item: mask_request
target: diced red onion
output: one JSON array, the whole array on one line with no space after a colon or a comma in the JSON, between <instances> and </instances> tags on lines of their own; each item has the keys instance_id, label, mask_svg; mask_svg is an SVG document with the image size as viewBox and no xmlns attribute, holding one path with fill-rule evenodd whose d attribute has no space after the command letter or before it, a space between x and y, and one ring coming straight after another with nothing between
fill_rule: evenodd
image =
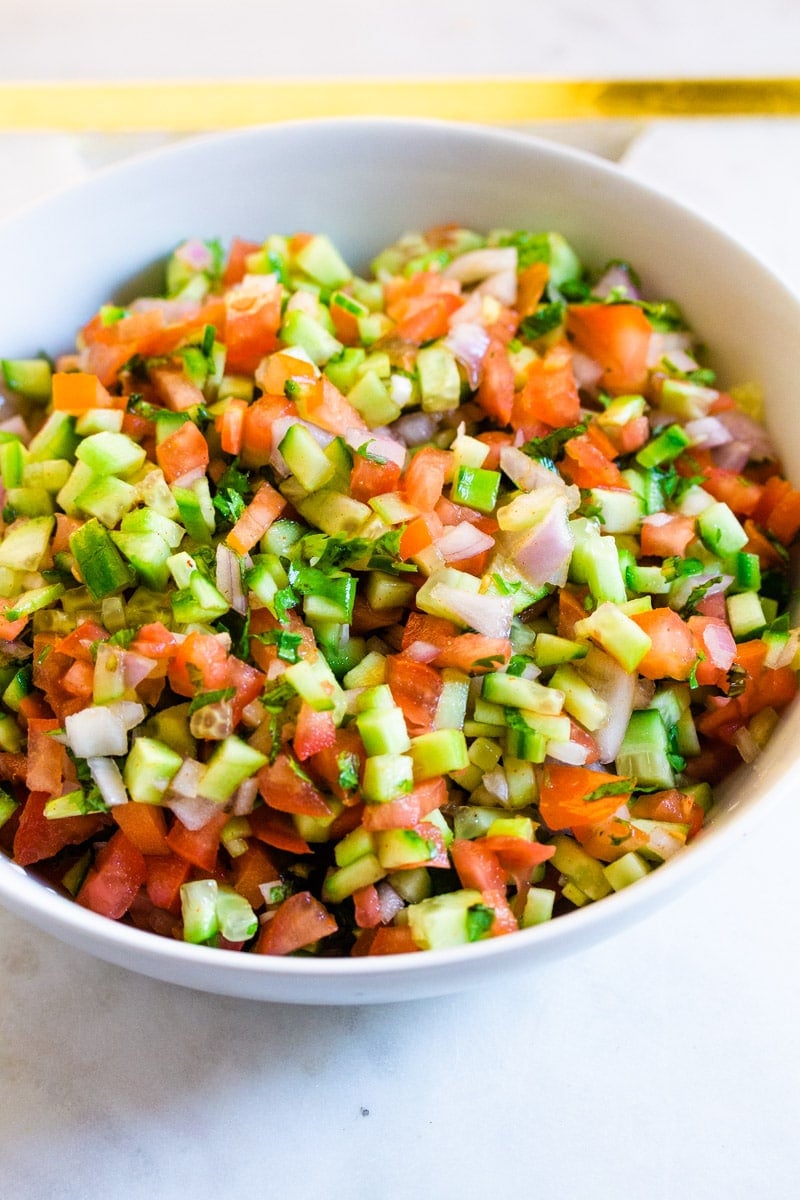
<instances>
[{"instance_id":1,"label":"diced red onion","mask_svg":"<svg viewBox=\"0 0 800 1200\"><path fill-rule=\"evenodd\" d=\"M231 814L235 816L247 816L253 811L258 794L258 781L257 776L252 776L241 783L234 793L231 806Z\"/></svg>"},{"instance_id":2,"label":"diced red onion","mask_svg":"<svg viewBox=\"0 0 800 1200\"><path fill-rule=\"evenodd\" d=\"M129 651L122 651L122 676L126 692L134 689L155 670L156 663L151 658ZM143 714L140 719L145 719Z\"/></svg>"},{"instance_id":3,"label":"diced red onion","mask_svg":"<svg viewBox=\"0 0 800 1200\"><path fill-rule=\"evenodd\" d=\"M603 366L581 351L573 350L572 355L572 368L576 384L579 389L591 394L595 393L603 375Z\"/></svg>"},{"instance_id":4,"label":"diced red onion","mask_svg":"<svg viewBox=\"0 0 800 1200\"><path fill-rule=\"evenodd\" d=\"M591 646L586 657L574 666L595 693L607 706L606 720L592 733L598 745L600 762L606 764L615 759L620 747L631 716L636 690L636 676L627 672L609 655L595 646Z\"/></svg>"},{"instance_id":5,"label":"diced red onion","mask_svg":"<svg viewBox=\"0 0 800 1200\"><path fill-rule=\"evenodd\" d=\"M128 700L120 700L109 704L103 707L121 721L124 729L128 732L143 722L146 716L146 709L140 702Z\"/></svg>"},{"instance_id":6,"label":"diced red onion","mask_svg":"<svg viewBox=\"0 0 800 1200\"><path fill-rule=\"evenodd\" d=\"M696 447L710 449L722 446L732 441L732 435L723 423L715 416L706 416L685 423L684 430L691 440L691 444Z\"/></svg>"},{"instance_id":7,"label":"diced red onion","mask_svg":"<svg viewBox=\"0 0 800 1200\"><path fill-rule=\"evenodd\" d=\"M444 343L451 351L456 359L465 369L470 386L474 391L480 382L482 365L489 345L490 339L484 327L478 323L462 322L451 329Z\"/></svg>"},{"instance_id":8,"label":"diced red onion","mask_svg":"<svg viewBox=\"0 0 800 1200\"><path fill-rule=\"evenodd\" d=\"M394 371L391 376L389 382L389 393L391 400L401 408L405 407L411 401L413 394L413 381L407 376Z\"/></svg>"},{"instance_id":9,"label":"diced red onion","mask_svg":"<svg viewBox=\"0 0 800 1200\"><path fill-rule=\"evenodd\" d=\"M401 439L407 446L414 447L431 441L439 426L439 417L433 414L416 411L402 416L390 426L392 434Z\"/></svg>"},{"instance_id":10,"label":"diced red onion","mask_svg":"<svg viewBox=\"0 0 800 1200\"><path fill-rule=\"evenodd\" d=\"M761 748L751 732L747 728L743 726L733 734L732 739L742 759L746 763L752 763L761 754Z\"/></svg>"},{"instance_id":11,"label":"diced red onion","mask_svg":"<svg viewBox=\"0 0 800 1200\"><path fill-rule=\"evenodd\" d=\"M175 258L181 261L194 270L203 271L211 269L213 265L213 256L211 250L203 241L196 239L190 239L181 244L174 252Z\"/></svg>"},{"instance_id":12,"label":"diced red onion","mask_svg":"<svg viewBox=\"0 0 800 1200\"><path fill-rule=\"evenodd\" d=\"M775 458L775 450L772 442L765 428L751 417L737 409L729 409L717 414L719 420L729 432L734 441L741 442L748 446L749 458L755 461L762 461Z\"/></svg>"},{"instance_id":13,"label":"diced red onion","mask_svg":"<svg viewBox=\"0 0 800 1200\"><path fill-rule=\"evenodd\" d=\"M128 751L128 745L126 728L118 714L112 710L112 706L94 706L66 716L64 721L67 745L78 758L113 757L123 757Z\"/></svg>"},{"instance_id":14,"label":"diced red onion","mask_svg":"<svg viewBox=\"0 0 800 1200\"><path fill-rule=\"evenodd\" d=\"M33 650L23 642L0 640L0 655L17 660L22 660L31 656Z\"/></svg>"},{"instance_id":15,"label":"diced red onion","mask_svg":"<svg viewBox=\"0 0 800 1200\"><path fill-rule=\"evenodd\" d=\"M764 664L769 669L777 669L791 665L796 655L800 638L800 631L794 629L789 635L785 643L775 642L769 642Z\"/></svg>"},{"instance_id":16,"label":"diced red onion","mask_svg":"<svg viewBox=\"0 0 800 1200\"><path fill-rule=\"evenodd\" d=\"M442 648L432 643L426 642L422 640L416 640L403 650L403 656L413 660L413 661L426 664L434 660L440 652Z\"/></svg>"},{"instance_id":17,"label":"diced red onion","mask_svg":"<svg viewBox=\"0 0 800 1200\"><path fill-rule=\"evenodd\" d=\"M405 465L407 453L406 446L388 434L378 434L375 430L370 434L365 434L364 430L348 429L345 435L345 440L352 449L357 450L366 444L368 453L395 463L403 469Z\"/></svg>"},{"instance_id":18,"label":"diced red onion","mask_svg":"<svg viewBox=\"0 0 800 1200\"><path fill-rule=\"evenodd\" d=\"M483 775L482 784L486 791L495 799L504 805L509 801L509 789L508 780L504 770L501 767L497 767Z\"/></svg>"},{"instance_id":19,"label":"diced red onion","mask_svg":"<svg viewBox=\"0 0 800 1200\"><path fill-rule=\"evenodd\" d=\"M431 598L435 603L448 610L466 626L488 637L505 638L509 636L513 614L513 602L511 598L470 592L445 584L437 584L432 589Z\"/></svg>"},{"instance_id":20,"label":"diced red onion","mask_svg":"<svg viewBox=\"0 0 800 1200\"><path fill-rule=\"evenodd\" d=\"M200 479L205 477L205 467L198 467L175 479L172 486L186 489L190 488L193 483Z\"/></svg>"},{"instance_id":21,"label":"diced red onion","mask_svg":"<svg viewBox=\"0 0 800 1200\"><path fill-rule=\"evenodd\" d=\"M733 581L733 575L720 575L707 571L697 574L685 576L674 584L671 590L669 599L670 607L678 612L685 605L692 591L701 586L706 585L704 595L706 599L720 593L725 592Z\"/></svg>"},{"instance_id":22,"label":"diced red onion","mask_svg":"<svg viewBox=\"0 0 800 1200\"><path fill-rule=\"evenodd\" d=\"M509 307L515 304L517 298L518 284L516 270L507 270L492 275L477 286L476 291L480 296L492 296L502 304Z\"/></svg>"},{"instance_id":23,"label":"diced red onion","mask_svg":"<svg viewBox=\"0 0 800 1200\"><path fill-rule=\"evenodd\" d=\"M449 325L451 331L461 324L476 324L484 326L485 324L483 299L479 293L473 292L468 296L463 304L450 316Z\"/></svg>"},{"instance_id":24,"label":"diced red onion","mask_svg":"<svg viewBox=\"0 0 800 1200\"><path fill-rule=\"evenodd\" d=\"M192 796L180 796L171 794L164 803L180 820L189 831L196 831L203 828L219 811L219 806L215 802L196 795Z\"/></svg>"},{"instance_id":25,"label":"diced red onion","mask_svg":"<svg viewBox=\"0 0 800 1200\"><path fill-rule=\"evenodd\" d=\"M525 580L536 588L549 584L562 587L566 581L574 543L572 534L569 528L566 499L556 496L547 512L533 528L520 534L503 536L503 549Z\"/></svg>"},{"instance_id":26,"label":"diced red onion","mask_svg":"<svg viewBox=\"0 0 800 1200\"><path fill-rule=\"evenodd\" d=\"M636 682L633 704L634 709L643 709L649 707L655 693L655 682L640 675Z\"/></svg>"},{"instance_id":27,"label":"diced red onion","mask_svg":"<svg viewBox=\"0 0 800 1200\"><path fill-rule=\"evenodd\" d=\"M715 465L725 470L740 473L744 470L751 458L750 446L746 442L731 440L726 444L715 449L713 456Z\"/></svg>"},{"instance_id":28,"label":"diced red onion","mask_svg":"<svg viewBox=\"0 0 800 1200\"><path fill-rule=\"evenodd\" d=\"M563 742L547 741L547 757L563 764L577 766L585 766L589 753L588 747L576 742Z\"/></svg>"},{"instance_id":29,"label":"diced red onion","mask_svg":"<svg viewBox=\"0 0 800 1200\"><path fill-rule=\"evenodd\" d=\"M399 894L386 880L379 882L376 886L380 906L381 920L384 924L389 924L394 918L405 906L405 902Z\"/></svg>"},{"instance_id":30,"label":"diced red onion","mask_svg":"<svg viewBox=\"0 0 800 1200\"><path fill-rule=\"evenodd\" d=\"M708 660L714 667L728 671L734 663L737 648L732 632L726 623L721 622L706 625L702 632L702 641L707 653Z\"/></svg>"},{"instance_id":31,"label":"diced red onion","mask_svg":"<svg viewBox=\"0 0 800 1200\"><path fill-rule=\"evenodd\" d=\"M500 453L500 465L503 472L521 491L530 492L544 486L555 487L562 491L567 486L559 474L552 471L514 446L502 446Z\"/></svg>"},{"instance_id":32,"label":"diced red onion","mask_svg":"<svg viewBox=\"0 0 800 1200\"><path fill-rule=\"evenodd\" d=\"M641 299L641 292L632 280L630 271L624 264L614 263L609 266L600 279L592 288L593 295L605 298L616 289L623 289L627 298L632 300Z\"/></svg>"},{"instance_id":33,"label":"diced red onion","mask_svg":"<svg viewBox=\"0 0 800 1200\"><path fill-rule=\"evenodd\" d=\"M105 757L93 757L86 760L93 780L101 794L105 803L110 807L121 805L127 803L129 799L120 770L113 758Z\"/></svg>"},{"instance_id":34,"label":"diced red onion","mask_svg":"<svg viewBox=\"0 0 800 1200\"><path fill-rule=\"evenodd\" d=\"M176 774L171 780L169 792L173 795L184 797L192 797L196 795L205 768L203 764L192 758L186 758Z\"/></svg>"},{"instance_id":35,"label":"diced red onion","mask_svg":"<svg viewBox=\"0 0 800 1200\"><path fill-rule=\"evenodd\" d=\"M471 251L461 255L445 266L442 273L445 278L453 279L465 284L475 283L497 273L509 271L517 272L517 247L488 247Z\"/></svg>"},{"instance_id":36,"label":"diced red onion","mask_svg":"<svg viewBox=\"0 0 800 1200\"><path fill-rule=\"evenodd\" d=\"M216 552L216 586L234 611L242 615L247 613L247 603L242 581L241 561L238 555L223 543L219 543Z\"/></svg>"},{"instance_id":37,"label":"diced red onion","mask_svg":"<svg viewBox=\"0 0 800 1200\"><path fill-rule=\"evenodd\" d=\"M5 420L0 423L0 431L16 435L27 445L31 435L29 430L25 422L20 415L15 415Z\"/></svg>"},{"instance_id":38,"label":"diced red onion","mask_svg":"<svg viewBox=\"0 0 800 1200\"><path fill-rule=\"evenodd\" d=\"M312 317L316 317L319 302L316 296L312 292L300 289L293 293L287 303L286 308L286 312L295 311L302 312Z\"/></svg>"},{"instance_id":39,"label":"diced red onion","mask_svg":"<svg viewBox=\"0 0 800 1200\"><path fill-rule=\"evenodd\" d=\"M658 366L665 357L680 371L690 372L698 368L698 364L688 353L692 345L691 333L683 332L662 333L654 331L651 335L647 364L649 368Z\"/></svg>"},{"instance_id":40,"label":"diced red onion","mask_svg":"<svg viewBox=\"0 0 800 1200\"><path fill-rule=\"evenodd\" d=\"M719 592L710 595L706 595L697 603L697 614L712 617L724 621L727 619L727 609L723 592Z\"/></svg>"},{"instance_id":41,"label":"diced red onion","mask_svg":"<svg viewBox=\"0 0 800 1200\"><path fill-rule=\"evenodd\" d=\"M462 521L458 525L447 528L446 532L434 541L436 548L446 562L454 562L473 557L491 549L495 543L492 537L467 521Z\"/></svg>"}]
</instances>

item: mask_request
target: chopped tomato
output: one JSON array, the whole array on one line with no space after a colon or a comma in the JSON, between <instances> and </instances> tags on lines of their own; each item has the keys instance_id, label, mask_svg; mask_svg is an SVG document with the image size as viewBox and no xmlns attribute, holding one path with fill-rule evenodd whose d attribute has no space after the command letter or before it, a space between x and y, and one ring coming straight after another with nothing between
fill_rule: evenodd
<instances>
[{"instance_id":1,"label":"chopped tomato","mask_svg":"<svg viewBox=\"0 0 800 1200\"><path fill-rule=\"evenodd\" d=\"M402 709L405 719L413 726L429 728L434 720L443 685L443 680L439 672L431 667L401 655L391 655L386 658L387 681L396 704Z\"/></svg>"},{"instance_id":2,"label":"chopped tomato","mask_svg":"<svg viewBox=\"0 0 800 1200\"><path fill-rule=\"evenodd\" d=\"M652 328L642 309L633 304L615 304L594 303L570 306L567 319L567 330L577 348L604 368L600 386L613 395L642 392L647 379L647 367Z\"/></svg>"},{"instance_id":3,"label":"chopped tomato","mask_svg":"<svg viewBox=\"0 0 800 1200\"><path fill-rule=\"evenodd\" d=\"M539 797L539 808L542 818L551 830L556 830L600 823L612 816L626 801L633 789L634 781L620 776L587 768L548 763L544 768ZM619 785L618 793L613 785Z\"/></svg>"},{"instance_id":4,"label":"chopped tomato","mask_svg":"<svg viewBox=\"0 0 800 1200\"><path fill-rule=\"evenodd\" d=\"M279 753L273 764L262 767L258 774L258 785L260 793L269 807L281 812L294 813L316 817L331 816L331 810L320 792L308 777L286 753Z\"/></svg>"},{"instance_id":5,"label":"chopped tomato","mask_svg":"<svg viewBox=\"0 0 800 1200\"><path fill-rule=\"evenodd\" d=\"M296 406L282 396L263 395L248 407L243 417L241 451L242 464L247 467L263 467L269 462L272 451L272 426L280 417L288 415L297 415Z\"/></svg>"},{"instance_id":6,"label":"chopped tomato","mask_svg":"<svg viewBox=\"0 0 800 1200\"><path fill-rule=\"evenodd\" d=\"M650 639L651 645L638 666L638 671L647 678L657 680L665 677L680 680L688 679L697 656L694 640L690 627L675 611L665 607L634 614L630 618Z\"/></svg>"},{"instance_id":7,"label":"chopped tomato","mask_svg":"<svg viewBox=\"0 0 800 1200\"><path fill-rule=\"evenodd\" d=\"M286 500L267 482L263 482L259 488L255 496L227 535L226 542L235 552L241 555L247 554L256 544L286 507Z\"/></svg>"},{"instance_id":8,"label":"chopped tomato","mask_svg":"<svg viewBox=\"0 0 800 1200\"><path fill-rule=\"evenodd\" d=\"M281 302L283 291L281 285L277 285L268 293L255 296L231 291L226 296L225 342L226 348L226 370L233 372L253 373L262 358L276 349L278 330L281 318Z\"/></svg>"},{"instance_id":9,"label":"chopped tomato","mask_svg":"<svg viewBox=\"0 0 800 1200\"><path fill-rule=\"evenodd\" d=\"M331 711L318 712L303 700L299 712L293 742L295 753L301 762L322 751L336 745L336 729Z\"/></svg>"},{"instance_id":10,"label":"chopped tomato","mask_svg":"<svg viewBox=\"0 0 800 1200\"><path fill-rule=\"evenodd\" d=\"M115 805L111 814L119 828L122 829L129 841L145 856L165 856L170 854L170 847L166 836L167 830L164 810L156 805L130 802L126 804Z\"/></svg>"},{"instance_id":11,"label":"chopped tomato","mask_svg":"<svg viewBox=\"0 0 800 1200\"><path fill-rule=\"evenodd\" d=\"M514 428L525 428L538 421L552 428L575 425L580 420L580 402L572 368L571 352L565 344L557 344L542 357L534 360L530 365L524 387L514 398L511 422Z\"/></svg>"},{"instance_id":12,"label":"chopped tomato","mask_svg":"<svg viewBox=\"0 0 800 1200\"><path fill-rule=\"evenodd\" d=\"M677 514L671 514L667 520L647 518L642 522L640 534L642 556L667 557L671 556L684 557L687 546L695 536L695 522L693 518Z\"/></svg>"},{"instance_id":13,"label":"chopped tomato","mask_svg":"<svg viewBox=\"0 0 800 1200\"><path fill-rule=\"evenodd\" d=\"M259 243L250 241L236 237L232 240L222 280L223 284L226 288L241 282L247 272L246 260L248 256L257 252L261 248Z\"/></svg>"},{"instance_id":14,"label":"chopped tomato","mask_svg":"<svg viewBox=\"0 0 800 1200\"><path fill-rule=\"evenodd\" d=\"M208 466L209 458L208 444L198 427L191 421L187 421L156 447L157 460L169 484L192 471L203 470Z\"/></svg>"},{"instance_id":15,"label":"chopped tomato","mask_svg":"<svg viewBox=\"0 0 800 1200\"><path fill-rule=\"evenodd\" d=\"M145 856L146 864L146 872L145 887L150 901L156 906L173 913L180 913L180 887L189 880L192 870L192 863L170 851L167 855Z\"/></svg>"},{"instance_id":16,"label":"chopped tomato","mask_svg":"<svg viewBox=\"0 0 800 1200\"><path fill-rule=\"evenodd\" d=\"M108 819L103 813L53 819L44 816L44 807L50 796L42 792L31 792L21 812L13 847L14 860L21 865L25 866L51 858L66 846L82 843L95 836L106 826Z\"/></svg>"},{"instance_id":17,"label":"chopped tomato","mask_svg":"<svg viewBox=\"0 0 800 1200\"><path fill-rule=\"evenodd\" d=\"M368 427L359 413L327 377L322 375L313 387L303 392L298 398L297 404L301 417L332 433L344 437L350 430L369 432Z\"/></svg>"},{"instance_id":18,"label":"chopped tomato","mask_svg":"<svg viewBox=\"0 0 800 1200\"><path fill-rule=\"evenodd\" d=\"M482 894L486 905L495 911L490 931L491 937L514 932L519 927L506 898L506 874L495 852L477 841L457 839L451 843L450 853L463 888L477 888Z\"/></svg>"},{"instance_id":19,"label":"chopped tomato","mask_svg":"<svg viewBox=\"0 0 800 1200\"><path fill-rule=\"evenodd\" d=\"M414 941L410 928L386 926L375 929L365 952L371 956L417 952L419 948ZM360 939L356 946L360 945Z\"/></svg>"},{"instance_id":20,"label":"chopped tomato","mask_svg":"<svg viewBox=\"0 0 800 1200\"><path fill-rule=\"evenodd\" d=\"M103 916L118 919L128 911L146 879L147 866L143 855L128 839L120 829L97 854L77 895L77 903Z\"/></svg>"},{"instance_id":21,"label":"chopped tomato","mask_svg":"<svg viewBox=\"0 0 800 1200\"><path fill-rule=\"evenodd\" d=\"M56 719L41 719L33 718L28 721L27 767L26 786L32 791L45 793L51 797L59 795L66 761L65 749L51 735L61 729L61 722Z\"/></svg>"},{"instance_id":22,"label":"chopped tomato","mask_svg":"<svg viewBox=\"0 0 800 1200\"><path fill-rule=\"evenodd\" d=\"M229 818L229 814L221 810L211 814L205 824L197 830L190 830L177 817L166 838L170 850L200 870L212 872L216 864L221 832Z\"/></svg>"},{"instance_id":23,"label":"chopped tomato","mask_svg":"<svg viewBox=\"0 0 800 1200\"><path fill-rule=\"evenodd\" d=\"M506 345L497 338L490 342L482 363L480 384L476 396L476 400L486 414L495 419L499 425L504 426L510 422L514 403L515 376Z\"/></svg>"},{"instance_id":24,"label":"chopped tomato","mask_svg":"<svg viewBox=\"0 0 800 1200\"><path fill-rule=\"evenodd\" d=\"M358 927L364 929L377 927L382 921L380 900L377 890L374 885L367 885L353 892L353 900L355 912L355 922Z\"/></svg>"},{"instance_id":25,"label":"chopped tomato","mask_svg":"<svg viewBox=\"0 0 800 1200\"><path fill-rule=\"evenodd\" d=\"M261 845L252 842L243 854L237 856L232 863L234 888L244 897L256 912L266 903L259 886L279 879L280 873L278 868L267 850Z\"/></svg>"},{"instance_id":26,"label":"chopped tomato","mask_svg":"<svg viewBox=\"0 0 800 1200\"><path fill-rule=\"evenodd\" d=\"M338 927L335 919L320 902L308 891L297 893L285 899L269 922L262 927L255 949L256 954L284 955L311 945L335 932Z\"/></svg>"},{"instance_id":27,"label":"chopped tomato","mask_svg":"<svg viewBox=\"0 0 800 1200\"><path fill-rule=\"evenodd\" d=\"M228 653L220 640L215 635L192 632L186 637L170 660L168 670L168 678L172 690L183 696L192 697L199 691L214 691L227 687L228 673Z\"/></svg>"},{"instance_id":28,"label":"chopped tomato","mask_svg":"<svg viewBox=\"0 0 800 1200\"><path fill-rule=\"evenodd\" d=\"M565 457L563 461L563 471L576 486L588 489L600 487L625 489L629 486L616 464L607 458L585 433L569 440L565 447Z\"/></svg>"},{"instance_id":29,"label":"chopped tomato","mask_svg":"<svg viewBox=\"0 0 800 1200\"><path fill-rule=\"evenodd\" d=\"M453 457L451 452L438 450L431 447L424 447L413 456L405 472L404 483L404 494L409 503L423 513L431 512L435 507L442 494L445 482L452 470Z\"/></svg>"},{"instance_id":30,"label":"chopped tomato","mask_svg":"<svg viewBox=\"0 0 800 1200\"><path fill-rule=\"evenodd\" d=\"M350 480L350 494L356 499L366 503L375 496L396 490L399 482L401 473L399 465L392 461L378 462L358 453L355 457Z\"/></svg>"},{"instance_id":31,"label":"chopped tomato","mask_svg":"<svg viewBox=\"0 0 800 1200\"><path fill-rule=\"evenodd\" d=\"M311 847L298 835L289 815L265 806L255 810L248 819L255 837L272 847L294 854L302 855L311 853Z\"/></svg>"},{"instance_id":32,"label":"chopped tomato","mask_svg":"<svg viewBox=\"0 0 800 1200\"><path fill-rule=\"evenodd\" d=\"M443 779L437 778L417 785L413 791L388 802L366 806L363 815L364 828L374 831L396 828L412 828L420 823L429 813L443 805L447 798L446 786Z\"/></svg>"}]
</instances>

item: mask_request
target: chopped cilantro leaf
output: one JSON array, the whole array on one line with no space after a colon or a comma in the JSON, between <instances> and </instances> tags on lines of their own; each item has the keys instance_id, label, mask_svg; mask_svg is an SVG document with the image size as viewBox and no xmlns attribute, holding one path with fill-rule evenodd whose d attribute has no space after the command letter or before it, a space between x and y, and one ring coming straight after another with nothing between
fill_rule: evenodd
<instances>
[{"instance_id":1,"label":"chopped cilantro leaf","mask_svg":"<svg viewBox=\"0 0 800 1200\"><path fill-rule=\"evenodd\" d=\"M233 686L221 689L205 692L201 692L195 695L190 702L188 711L190 715L199 710L209 705L222 701L226 701L231 699L236 695L236 690Z\"/></svg>"},{"instance_id":2,"label":"chopped cilantro leaf","mask_svg":"<svg viewBox=\"0 0 800 1200\"><path fill-rule=\"evenodd\" d=\"M532 314L523 319L520 326L520 331L524 337L530 340L535 340L557 328L563 323L567 307L563 301L555 301L541 306Z\"/></svg>"},{"instance_id":3,"label":"chopped cilantro leaf","mask_svg":"<svg viewBox=\"0 0 800 1200\"><path fill-rule=\"evenodd\" d=\"M213 506L222 517L232 523L236 522L245 510L246 502L238 491L226 488L217 491L213 498Z\"/></svg>"},{"instance_id":4,"label":"chopped cilantro leaf","mask_svg":"<svg viewBox=\"0 0 800 1200\"><path fill-rule=\"evenodd\" d=\"M634 789L636 785L636 779L629 777L601 785L583 797L583 802L590 803L611 796L621 795L622 796L629 795Z\"/></svg>"},{"instance_id":5,"label":"chopped cilantro leaf","mask_svg":"<svg viewBox=\"0 0 800 1200\"><path fill-rule=\"evenodd\" d=\"M698 606L706 596L711 586L721 583L721 576L716 576L700 584L690 592L683 606L681 611L688 615L695 613Z\"/></svg>"},{"instance_id":6,"label":"chopped cilantro leaf","mask_svg":"<svg viewBox=\"0 0 800 1200\"><path fill-rule=\"evenodd\" d=\"M468 941L473 942L481 939L488 934L494 921L495 914L493 909L481 903L477 903L469 907L466 912L466 928Z\"/></svg>"},{"instance_id":7,"label":"chopped cilantro leaf","mask_svg":"<svg viewBox=\"0 0 800 1200\"><path fill-rule=\"evenodd\" d=\"M298 648L302 641L301 635L284 630L272 630L262 634L255 635L257 640L265 644L277 646L277 657L288 663L293 664L299 661Z\"/></svg>"},{"instance_id":8,"label":"chopped cilantro leaf","mask_svg":"<svg viewBox=\"0 0 800 1200\"><path fill-rule=\"evenodd\" d=\"M356 454L365 459L378 465L385 465L389 460L385 457L378 454L370 450L371 441L367 441L356 449Z\"/></svg>"},{"instance_id":9,"label":"chopped cilantro leaf","mask_svg":"<svg viewBox=\"0 0 800 1200\"><path fill-rule=\"evenodd\" d=\"M575 437L579 436L585 432L588 426L588 420L574 426L557 429L551 433L542 437L531 439L520 448L531 458L555 460L559 457L566 443Z\"/></svg>"},{"instance_id":10,"label":"chopped cilantro leaf","mask_svg":"<svg viewBox=\"0 0 800 1200\"><path fill-rule=\"evenodd\" d=\"M231 489L243 494L247 492L249 488L249 474L239 469L238 464L238 460L235 460L229 464L219 480L218 487L224 489Z\"/></svg>"},{"instance_id":11,"label":"chopped cilantro leaf","mask_svg":"<svg viewBox=\"0 0 800 1200\"><path fill-rule=\"evenodd\" d=\"M345 791L351 791L359 785L359 773L360 761L358 755L348 751L343 751L337 756L338 780L339 787Z\"/></svg>"},{"instance_id":12,"label":"chopped cilantro leaf","mask_svg":"<svg viewBox=\"0 0 800 1200\"><path fill-rule=\"evenodd\" d=\"M268 711L279 713L283 711L288 703L296 697L296 691L288 681L284 681L264 691L261 698L262 703Z\"/></svg>"},{"instance_id":13,"label":"chopped cilantro leaf","mask_svg":"<svg viewBox=\"0 0 800 1200\"><path fill-rule=\"evenodd\" d=\"M297 604L299 600L299 596L290 585L277 591L274 596L272 601L277 619L282 623L288 622L288 610L294 608Z\"/></svg>"},{"instance_id":14,"label":"chopped cilantro leaf","mask_svg":"<svg viewBox=\"0 0 800 1200\"><path fill-rule=\"evenodd\" d=\"M127 649L136 636L136 630L132 628L124 628L117 631L108 638L108 644L121 647Z\"/></svg>"},{"instance_id":15,"label":"chopped cilantro leaf","mask_svg":"<svg viewBox=\"0 0 800 1200\"><path fill-rule=\"evenodd\" d=\"M529 656L524 654L514 654L511 658L508 664L507 673L513 676L522 676L526 668L533 663L533 659Z\"/></svg>"},{"instance_id":16,"label":"chopped cilantro leaf","mask_svg":"<svg viewBox=\"0 0 800 1200\"><path fill-rule=\"evenodd\" d=\"M505 662L505 656L501 654L496 654L474 660L472 664L472 668L483 668L493 670L496 666L501 665Z\"/></svg>"}]
</instances>

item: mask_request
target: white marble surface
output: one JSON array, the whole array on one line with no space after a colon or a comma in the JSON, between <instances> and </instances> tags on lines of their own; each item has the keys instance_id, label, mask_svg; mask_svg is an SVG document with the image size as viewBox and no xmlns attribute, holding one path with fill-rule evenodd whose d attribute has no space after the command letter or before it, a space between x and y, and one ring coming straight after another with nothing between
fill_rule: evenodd
<instances>
[{"instance_id":1,"label":"white marble surface","mask_svg":"<svg viewBox=\"0 0 800 1200\"><path fill-rule=\"evenodd\" d=\"M798 1021L800 914L796 891L800 809L789 800L706 879L645 923L590 951L509 985L502 978L480 991L433 1001L359 1009L315 1009L239 1002L169 987L94 961L0 911L0 1195L18 1200L246 1198L341 1196L348 1200L552 1196L614 1200L795 1200L800 1191L800 1028ZM413 21L367 19L376 8L351 0L335 8L344 22L361 23L367 53L358 59L352 40L311 37L303 62L286 52L291 23L282 7L266 43L246 37L235 54L231 35L181 53L176 33L183 19L207 27L211 5L173 0L163 38L145 54L145 34L164 5L115 6L115 38L91 39L113 6L85 0L63 5L10 1L2 6L10 33L3 55L6 78L108 75L116 56L124 74L233 74L322 72L486 70L637 74L794 70L800 38L800 10L793 4L658 3L494 4L487 37L485 5L407 3ZM689 122L643 129L627 148L626 165L718 219L800 290L800 259L795 231L800 173L800 122ZM0 137L0 209L8 209L132 146L85 139ZM228 2L226 23L244 10L259 28L254 6ZM539 46L514 35L539 21ZM735 16L754 13L746 35L735 36ZM392 51L382 63L371 54L382 38ZM333 9L314 4L324 31Z\"/></svg>"}]
</instances>

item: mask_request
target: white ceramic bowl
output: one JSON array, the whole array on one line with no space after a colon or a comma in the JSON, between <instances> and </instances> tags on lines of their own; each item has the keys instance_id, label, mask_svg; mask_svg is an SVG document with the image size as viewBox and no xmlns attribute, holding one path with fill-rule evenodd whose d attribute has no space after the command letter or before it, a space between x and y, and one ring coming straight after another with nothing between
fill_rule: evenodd
<instances>
[{"instance_id":1,"label":"white ceramic bowl","mask_svg":"<svg viewBox=\"0 0 800 1200\"><path fill-rule=\"evenodd\" d=\"M792 408L800 370L800 309L796 300L746 252L699 217L598 159L526 137L466 126L391 120L335 120L276 126L193 140L111 169L16 216L0 229L0 256L6 281L0 299L0 354L11 357L70 348L77 327L104 301L135 292L152 268L184 236L262 238L271 232L328 231L349 261L366 266L372 254L403 232L452 220L479 229L502 226L560 230L588 263L599 266L613 256L633 261L649 295L675 297L709 346L712 361L726 383L757 380L768 398L768 423L790 477L800 481L800 425ZM109 961L178 984L247 998L317 1004L382 1002L451 992L579 950L645 915L683 889L788 790L790 772L800 757L800 711L796 707L785 719L766 752L753 767L742 769L723 791L714 819L690 847L634 887L534 929L462 948L376 959L279 959L230 953L169 941L98 916L59 896L0 854L0 898L10 909L57 937Z\"/></svg>"}]
</instances>

